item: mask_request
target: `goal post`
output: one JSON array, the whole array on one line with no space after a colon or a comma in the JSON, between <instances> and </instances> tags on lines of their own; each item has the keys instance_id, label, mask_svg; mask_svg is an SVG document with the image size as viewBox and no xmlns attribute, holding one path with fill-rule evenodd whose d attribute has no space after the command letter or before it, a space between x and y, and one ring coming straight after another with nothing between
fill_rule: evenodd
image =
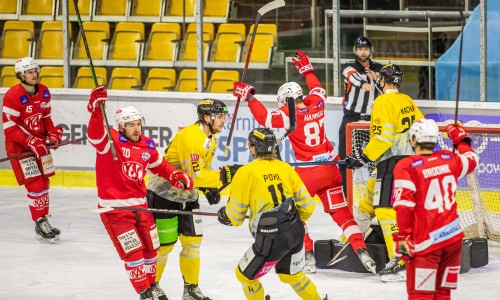
<instances>
[{"instance_id":1,"label":"goal post","mask_svg":"<svg viewBox=\"0 0 500 300\"><path fill-rule=\"evenodd\" d=\"M487 237L492 240L500 241L500 126L496 124L484 124L476 122L469 122L463 127L472 139L472 147L481 159L481 163L474 172L459 180L455 199L457 203L457 210L466 237ZM346 174L347 194L347 201L350 207L357 205L363 198L370 174L375 167L375 163L370 163L357 170L347 170ZM355 149L363 149L369 141L369 122L355 122L346 125L346 153L350 154ZM452 150L453 146L450 139L446 138L446 123L438 123L440 133L436 150Z\"/></svg>"}]
</instances>

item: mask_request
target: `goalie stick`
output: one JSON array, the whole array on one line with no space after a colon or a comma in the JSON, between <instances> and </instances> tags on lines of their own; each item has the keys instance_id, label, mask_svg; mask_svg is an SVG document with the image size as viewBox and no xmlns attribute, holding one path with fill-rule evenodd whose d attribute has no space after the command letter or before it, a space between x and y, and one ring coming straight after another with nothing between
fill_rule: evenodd
<instances>
[{"instance_id":1,"label":"goalie stick","mask_svg":"<svg viewBox=\"0 0 500 300\"><path fill-rule=\"evenodd\" d=\"M76 139L59 144L53 145L47 145L48 147L48 149L52 149L54 150L62 146L75 143L86 140L86 138L82 138L80 139ZM25 157L33 155L34 153L30 151L31 152L26 152L22 153L12 156L1 159L0 158L0 163L6 161L13 159Z\"/></svg>"},{"instance_id":2,"label":"goalie stick","mask_svg":"<svg viewBox=\"0 0 500 300\"><path fill-rule=\"evenodd\" d=\"M218 213L205 212L197 211L187 211L173 210L163 209L147 208L125 207L102 207L104 208L92 209L91 210L98 213L104 213L109 212L115 210L125 210L138 212L139 211L143 211L155 213L166 214L170 214L191 215L195 215L214 216L218 216ZM247 216L245 216L246 219L250 218Z\"/></svg>"},{"instance_id":3,"label":"goalie stick","mask_svg":"<svg viewBox=\"0 0 500 300\"><path fill-rule=\"evenodd\" d=\"M275 9L285 6L285 0L275 0L265 5L258 10L253 31L249 45L243 73L241 78L241 82L244 82L245 77L248 67L258 26L261 17L268 12ZM240 101L240 97L238 97L236 102L231 124L230 130L228 136L225 150L224 155L226 158L228 155L229 149L233 133ZM74 0L72 1L78 1Z\"/></svg>"},{"instance_id":4,"label":"goalie stick","mask_svg":"<svg viewBox=\"0 0 500 300\"><path fill-rule=\"evenodd\" d=\"M84 29L82 24L80 15L77 2L79 0L73 0L75 10L77 18L78 23L81 30L81 35L85 48L88 59L89 65L94 83L95 87L97 87L98 83L93 65L91 56L86 38ZM109 127L109 125L105 111L104 106L101 101L99 104L104 119L104 123L108 138L113 158L114 161L118 161L116 151Z\"/></svg>"},{"instance_id":5,"label":"goalie stick","mask_svg":"<svg viewBox=\"0 0 500 300\"><path fill-rule=\"evenodd\" d=\"M339 258L340 255L346 250L349 245L351 245L350 242L346 242L346 243L337 253L327 264L327 266L332 266L337 263L339 262L347 257L347 255L345 255ZM364 239L365 240L370 236L373 231L374 230L370 227L366 233Z\"/></svg>"}]
</instances>

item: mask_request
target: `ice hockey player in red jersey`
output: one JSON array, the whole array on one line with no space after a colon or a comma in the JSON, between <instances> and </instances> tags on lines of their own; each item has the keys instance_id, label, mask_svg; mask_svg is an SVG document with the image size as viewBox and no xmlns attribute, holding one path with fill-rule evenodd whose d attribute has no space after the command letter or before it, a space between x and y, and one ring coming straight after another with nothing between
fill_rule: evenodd
<instances>
[{"instance_id":1,"label":"ice hockey player in red jersey","mask_svg":"<svg viewBox=\"0 0 500 300\"><path fill-rule=\"evenodd\" d=\"M99 86L92 91L87 110L92 114L89 122L87 136L91 145L95 148L97 153L96 164L96 178L99 200L98 207L126 207L147 208L146 195L146 186L143 179L148 170L165 178L173 185L181 189L191 190L193 186L191 178L175 168L158 153L155 142L151 139L141 134L144 118L134 107L130 106L117 110L115 117L116 129L110 128L118 160L114 162L107 133L105 132L103 115L99 103L107 100L107 92L104 86ZM152 213L143 211L112 210L101 214L101 219L120 257L125 263L125 269L134 288L140 295L140 299L167 299L165 295L153 295L152 290L158 284L155 282L156 270L157 250L160 245L156 226Z\"/></svg>"},{"instance_id":2,"label":"ice hockey player in red jersey","mask_svg":"<svg viewBox=\"0 0 500 300\"><path fill-rule=\"evenodd\" d=\"M280 109L270 112L254 97L255 89L248 84L236 82L234 86L233 94L248 102L250 110L260 125L273 128L288 128L290 123L287 100L290 96L296 101L297 128L288 136L294 151L297 162L315 162L339 160L338 156L325 134L325 108L326 92L315 75L307 55L300 51L296 51L296 58L292 60L300 73L305 76L310 93L304 97L301 87L295 82L286 83L279 88L278 95ZM340 227L367 269L375 274L375 263L368 254L361 232L348 207L343 194L341 177L337 165L316 165L318 166L296 167L295 169L303 181L311 196L318 195L322 202L324 209ZM304 271L312 273L316 271L313 250L313 242L306 232L305 240L306 264Z\"/></svg>"},{"instance_id":3,"label":"ice hockey player in red jersey","mask_svg":"<svg viewBox=\"0 0 500 300\"><path fill-rule=\"evenodd\" d=\"M455 200L455 193L457 189L457 181L473 171L479 163L479 158L470 146L471 140L461 125L450 124L445 128L458 153L447 150L432 152L438 140L438 127L434 121L429 119L421 119L413 123L409 132L410 143L416 154L399 161L395 167L394 174L393 206L396 211L399 232L393 233L396 254L406 260L407 285L408 299L436 299L443 300L450 299L450 289L456 289L458 276L460 269L461 251L464 237L457 212L457 204Z\"/></svg>"},{"instance_id":4,"label":"ice hockey player in red jersey","mask_svg":"<svg viewBox=\"0 0 500 300\"><path fill-rule=\"evenodd\" d=\"M46 146L47 140L53 145L61 142L63 130L60 126L54 126L51 116L51 96L47 87L36 82L41 70L32 57L25 57L17 60L15 64L16 77L22 82L14 86L7 91L4 97L2 114L7 156L12 156L31 151L35 155L10 160L18 185L24 185L28 193L28 201L32 218L36 223L35 228L36 238L42 242L51 243L59 239L60 230L51 226L48 220L49 214L49 189L50 183L49 178L56 173L51 155Z\"/></svg>"}]
</instances>

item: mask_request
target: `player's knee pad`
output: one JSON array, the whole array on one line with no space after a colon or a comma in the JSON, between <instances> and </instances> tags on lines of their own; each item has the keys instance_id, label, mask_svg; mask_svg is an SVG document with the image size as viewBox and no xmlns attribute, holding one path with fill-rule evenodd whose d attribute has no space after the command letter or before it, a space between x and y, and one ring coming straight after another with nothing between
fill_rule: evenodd
<instances>
[{"instance_id":1,"label":"player's knee pad","mask_svg":"<svg viewBox=\"0 0 500 300\"><path fill-rule=\"evenodd\" d=\"M362 200L359 204L358 208L359 208L360 212L369 214L371 218L375 217L375 212L373 206L373 201L376 179L377 173L377 169L375 169L371 174L366 186L366 189Z\"/></svg>"},{"instance_id":2,"label":"player's knee pad","mask_svg":"<svg viewBox=\"0 0 500 300\"><path fill-rule=\"evenodd\" d=\"M177 241L178 237L178 220L177 216L172 218L166 219L156 219L156 224L159 238L160 242L160 245L166 245L173 244Z\"/></svg>"},{"instance_id":3,"label":"player's knee pad","mask_svg":"<svg viewBox=\"0 0 500 300\"><path fill-rule=\"evenodd\" d=\"M262 299L264 296L264 291L262 286L259 280L257 279L250 279L245 276L241 271L239 267L237 265L235 273L238 280L242 285L243 290L246 298L249 299Z\"/></svg>"}]
</instances>

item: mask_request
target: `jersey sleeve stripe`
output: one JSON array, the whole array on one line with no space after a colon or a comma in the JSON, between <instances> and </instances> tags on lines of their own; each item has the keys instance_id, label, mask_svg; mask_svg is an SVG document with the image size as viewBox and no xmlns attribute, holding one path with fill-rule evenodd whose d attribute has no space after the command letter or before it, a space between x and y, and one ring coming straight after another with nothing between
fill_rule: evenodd
<instances>
[{"instance_id":1,"label":"jersey sleeve stripe","mask_svg":"<svg viewBox=\"0 0 500 300\"><path fill-rule=\"evenodd\" d=\"M384 127L389 128L391 128L394 132L395 127L391 124L389 123L384 123Z\"/></svg>"},{"instance_id":2,"label":"jersey sleeve stripe","mask_svg":"<svg viewBox=\"0 0 500 300\"><path fill-rule=\"evenodd\" d=\"M236 211L235 211L229 207L226 210L226 212L231 219L238 222L243 222L245 218L246 211L243 213L239 213Z\"/></svg>"},{"instance_id":3,"label":"jersey sleeve stripe","mask_svg":"<svg viewBox=\"0 0 500 300\"><path fill-rule=\"evenodd\" d=\"M416 204L414 202L406 200L398 200L394 202L393 207L401 206L405 206L411 208L415 207Z\"/></svg>"},{"instance_id":4,"label":"jersey sleeve stripe","mask_svg":"<svg viewBox=\"0 0 500 300\"><path fill-rule=\"evenodd\" d=\"M394 136L394 132L389 130L383 130L383 132L382 133L389 136Z\"/></svg>"},{"instance_id":5,"label":"jersey sleeve stripe","mask_svg":"<svg viewBox=\"0 0 500 300\"><path fill-rule=\"evenodd\" d=\"M235 200L235 198L231 196L230 200L233 202L231 203L238 207L242 209L246 210L248 209L248 205L240 203L239 202Z\"/></svg>"},{"instance_id":6,"label":"jersey sleeve stripe","mask_svg":"<svg viewBox=\"0 0 500 300\"><path fill-rule=\"evenodd\" d=\"M11 108L4 106L3 108L3 112L10 115L17 117L21 116L20 115L20 112Z\"/></svg>"},{"instance_id":7,"label":"jersey sleeve stripe","mask_svg":"<svg viewBox=\"0 0 500 300\"><path fill-rule=\"evenodd\" d=\"M267 113L265 122L265 126L271 128L272 128L272 115L269 113Z\"/></svg>"},{"instance_id":8,"label":"jersey sleeve stripe","mask_svg":"<svg viewBox=\"0 0 500 300\"><path fill-rule=\"evenodd\" d=\"M191 163L191 160L190 159L186 159L186 160L180 163L180 164L182 168L186 165Z\"/></svg>"},{"instance_id":9,"label":"jersey sleeve stripe","mask_svg":"<svg viewBox=\"0 0 500 300\"><path fill-rule=\"evenodd\" d=\"M462 162L462 168L461 173L459 177L459 179L462 178L467 175L467 174L469 167L469 162L468 158L462 155L459 155L460 158Z\"/></svg>"},{"instance_id":10,"label":"jersey sleeve stripe","mask_svg":"<svg viewBox=\"0 0 500 300\"><path fill-rule=\"evenodd\" d=\"M282 115L283 123L284 128L289 128L290 126L290 122L289 118L282 110L278 110L278 112Z\"/></svg>"},{"instance_id":11,"label":"jersey sleeve stripe","mask_svg":"<svg viewBox=\"0 0 500 300\"><path fill-rule=\"evenodd\" d=\"M201 171L202 170L198 171L191 175L192 180L193 179L200 175ZM188 168L184 171L184 173L188 173L188 175L191 170L191 167L190 167Z\"/></svg>"},{"instance_id":12,"label":"jersey sleeve stripe","mask_svg":"<svg viewBox=\"0 0 500 300\"><path fill-rule=\"evenodd\" d=\"M5 129L18 125L14 122L9 120L9 121L3 123L3 125L4 129Z\"/></svg>"},{"instance_id":13,"label":"jersey sleeve stripe","mask_svg":"<svg viewBox=\"0 0 500 300\"><path fill-rule=\"evenodd\" d=\"M51 114L49 113L46 115L42 116L42 118L46 118L51 116Z\"/></svg>"},{"instance_id":14,"label":"jersey sleeve stripe","mask_svg":"<svg viewBox=\"0 0 500 300\"><path fill-rule=\"evenodd\" d=\"M151 169L156 167L162 163L163 161L163 156L159 155L158 159L156 159L158 160L154 162L149 165L148 168Z\"/></svg>"},{"instance_id":15,"label":"jersey sleeve stripe","mask_svg":"<svg viewBox=\"0 0 500 300\"><path fill-rule=\"evenodd\" d=\"M394 180L394 188L403 188L416 192L416 188L415 184L411 181L402 179L396 179L398 180Z\"/></svg>"},{"instance_id":16,"label":"jersey sleeve stripe","mask_svg":"<svg viewBox=\"0 0 500 300\"><path fill-rule=\"evenodd\" d=\"M301 207L305 208L310 206L315 203L314 202L314 201L310 196L305 198L309 198L309 201L305 202L306 203L301 203L297 201L296 203ZM300 201L303 202L305 201Z\"/></svg>"},{"instance_id":17,"label":"jersey sleeve stripe","mask_svg":"<svg viewBox=\"0 0 500 300\"><path fill-rule=\"evenodd\" d=\"M102 137L99 139L92 139L88 136L88 132L87 134L87 138L89 142L95 145L96 145L102 142L106 137L107 136L105 132Z\"/></svg>"},{"instance_id":18,"label":"jersey sleeve stripe","mask_svg":"<svg viewBox=\"0 0 500 300\"><path fill-rule=\"evenodd\" d=\"M108 143L107 142L105 148L101 151L97 150L97 147L96 150L99 154L104 154L108 152L110 148L110 144Z\"/></svg>"},{"instance_id":19,"label":"jersey sleeve stripe","mask_svg":"<svg viewBox=\"0 0 500 300\"><path fill-rule=\"evenodd\" d=\"M390 143L393 143L393 139L380 136L381 135L376 135L375 138L377 138L382 141Z\"/></svg>"}]
</instances>

